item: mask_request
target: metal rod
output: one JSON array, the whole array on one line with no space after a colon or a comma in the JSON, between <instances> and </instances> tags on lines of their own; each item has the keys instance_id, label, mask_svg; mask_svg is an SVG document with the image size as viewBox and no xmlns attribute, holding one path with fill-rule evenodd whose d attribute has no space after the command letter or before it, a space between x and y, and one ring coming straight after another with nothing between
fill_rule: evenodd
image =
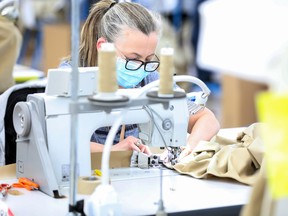
<instances>
[{"instance_id":1,"label":"metal rod","mask_svg":"<svg viewBox=\"0 0 288 216\"><path fill-rule=\"evenodd\" d=\"M156 216L167 216L167 212L166 214L163 200L163 170L161 166L160 169L160 197L158 203L158 209L156 213Z\"/></svg>"},{"instance_id":2,"label":"metal rod","mask_svg":"<svg viewBox=\"0 0 288 216\"><path fill-rule=\"evenodd\" d=\"M162 203L163 199L163 170L161 166L160 168L160 200ZM163 207L164 206L161 206L161 211Z\"/></svg>"},{"instance_id":3,"label":"metal rod","mask_svg":"<svg viewBox=\"0 0 288 216\"><path fill-rule=\"evenodd\" d=\"M71 116L71 133L70 138L71 136L70 157L70 185L69 208L69 212L74 212L76 207L77 183L77 157L78 125L78 116L76 107L78 99L78 77L79 71L78 73L79 51L79 43L80 21L80 0L71 0L72 9L71 10L71 30L72 34L71 39L72 54L71 55L72 62L71 85L71 102L70 106Z\"/></svg>"}]
</instances>

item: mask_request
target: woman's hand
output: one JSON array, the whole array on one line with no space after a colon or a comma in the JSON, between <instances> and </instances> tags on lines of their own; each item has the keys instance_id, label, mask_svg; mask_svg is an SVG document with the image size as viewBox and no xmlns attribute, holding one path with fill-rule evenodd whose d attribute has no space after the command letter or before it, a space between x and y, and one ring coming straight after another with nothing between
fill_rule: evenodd
<instances>
[{"instance_id":1,"label":"woman's hand","mask_svg":"<svg viewBox=\"0 0 288 216\"><path fill-rule=\"evenodd\" d=\"M187 143L180 155L178 159L178 161L191 154L192 153L194 148L198 145L200 141L208 141L214 136L217 134L220 128L220 125L213 112L207 108L206 107L203 111L199 112L194 115L190 115L189 122L188 131L189 135L187 141Z\"/></svg>"},{"instance_id":2,"label":"woman's hand","mask_svg":"<svg viewBox=\"0 0 288 216\"><path fill-rule=\"evenodd\" d=\"M141 140L132 136L128 136L128 137L121 141L119 143L112 146L112 151L117 151L134 150L140 152L142 152L148 155L150 155L152 154L148 146L143 144L142 144Z\"/></svg>"},{"instance_id":3,"label":"woman's hand","mask_svg":"<svg viewBox=\"0 0 288 216\"><path fill-rule=\"evenodd\" d=\"M186 147L182 147L181 146L182 150L178 158L178 163L180 161L185 157L192 153L193 149L194 148L192 148L188 145L184 146Z\"/></svg>"}]
</instances>

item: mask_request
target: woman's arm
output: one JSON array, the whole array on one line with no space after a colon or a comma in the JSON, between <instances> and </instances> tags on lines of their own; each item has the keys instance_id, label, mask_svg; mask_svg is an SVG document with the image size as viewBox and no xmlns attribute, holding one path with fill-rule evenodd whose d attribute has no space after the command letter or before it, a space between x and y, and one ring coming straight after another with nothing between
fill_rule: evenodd
<instances>
[{"instance_id":1,"label":"woman's arm","mask_svg":"<svg viewBox=\"0 0 288 216\"><path fill-rule=\"evenodd\" d=\"M205 110L199 112L194 115L191 115L189 119L188 131L187 131L189 134L185 150L183 150L180 156L180 159L186 156L192 152L192 151L200 141L208 141L219 132L220 126L219 122L216 118L212 111L207 108L203 109Z\"/></svg>"},{"instance_id":2,"label":"woman's arm","mask_svg":"<svg viewBox=\"0 0 288 216\"><path fill-rule=\"evenodd\" d=\"M94 142L90 142L90 151L91 153L96 152L102 152L104 148L104 146L105 145Z\"/></svg>"}]
</instances>

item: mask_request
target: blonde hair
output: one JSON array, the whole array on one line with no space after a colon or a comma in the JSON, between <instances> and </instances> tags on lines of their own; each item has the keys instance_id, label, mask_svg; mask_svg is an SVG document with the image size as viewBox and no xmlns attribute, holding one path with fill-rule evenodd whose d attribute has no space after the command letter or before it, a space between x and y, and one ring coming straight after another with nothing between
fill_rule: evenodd
<instances>
[{"instance_id":1,"label":"blonde hair","mask_svg":"<svg viewBox=\"0 0 288 216\"><path fill-rule=\"evenodd\" d=\"M93 5L90 10L88 17L83 26L81 33L80 47L79 54L79 62L80 66L98 66L97 59L98 58L96 45L97 41L100 37L104 37L107 41L113 43L121 34L127 27L135 30L139 30L146 35L148 35L152 32L156 32L160 38L161 30L161 20L160 15L149 10L137 3L125 2L117 3L112 0L101 0Z\"/></svg>"}]
</instances>

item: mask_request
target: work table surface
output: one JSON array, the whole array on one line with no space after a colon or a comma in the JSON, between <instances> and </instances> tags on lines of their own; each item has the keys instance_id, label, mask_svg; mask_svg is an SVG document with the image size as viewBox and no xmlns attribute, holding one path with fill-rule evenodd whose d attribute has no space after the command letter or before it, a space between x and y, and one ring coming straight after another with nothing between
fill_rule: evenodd
<instances>
[{"instance_id":1,"label":"work table surface","mask_svg":"<svg viewBox=\"0 0 288 216\"><path fill-rule=\"evenodd\" d=\"M163 168L163 199L166 213L173 213L178 212L180 216L182 212L192 212L184 215L193 215L193 211L226 207L241 206L246 204L250 195L251 187L230 179L217 178L201 179L196 179L186 175L181 175L173 170ZM122 209L122 215L155 215L158 208L157 204L160 197L160 170L157 168L144 169L136 168L119 168L110 170L111 183L117 193ZM31 216L36 215L68 215L69 198L55 199L39 191L29 191L25 189L16 189L22 192L22 195L14 195L8 194L4 201L16 216L27 215ZM220 133L230 134L231 136L242 129L223 129ZM17 178L1 179L0 183L13 183L17 181ZM90 196L78 195L77 200L86 199Z\"/></svg>"}]
</instances>

